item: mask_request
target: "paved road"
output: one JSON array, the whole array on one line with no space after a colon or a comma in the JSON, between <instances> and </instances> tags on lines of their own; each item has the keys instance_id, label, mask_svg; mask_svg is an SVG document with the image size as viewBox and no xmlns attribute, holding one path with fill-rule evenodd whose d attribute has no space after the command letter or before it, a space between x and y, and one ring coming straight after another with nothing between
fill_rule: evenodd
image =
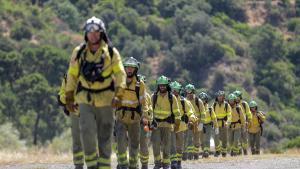
<instances>
[{"instance_id":1,"label":"paved road","mask_svg":"<svg viewBox=\"0 0 300 169\"><path fill-rule=\"evenodd\" d=\"M183 162L183 168L186 169L225 169L223 168L230 169L300 169L300 156L287 156L279 155L281 156L271 155L263 155L261 156L254 156L256 157L250 156L244 157L230 158L232 157L224 158L211 158L205 160L201 159L197 161L191 161ZM72 164L18 164L16 165L0 165L0 169L73 169ZM153 164L149 164L149 168L153 168ZM112 167L115 168L115 163Z\"/></svg>"}]
</instances>

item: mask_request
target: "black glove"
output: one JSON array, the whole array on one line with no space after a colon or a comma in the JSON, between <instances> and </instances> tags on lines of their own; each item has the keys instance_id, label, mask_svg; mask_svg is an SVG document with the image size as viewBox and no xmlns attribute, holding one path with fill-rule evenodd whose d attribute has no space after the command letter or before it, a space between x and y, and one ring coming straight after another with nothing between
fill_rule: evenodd
<instances>
[{"instance_id":1,"label":"black glove","mask_svg":"<svg viewBox=\"0 0 300 169\"><path fill-rule=\"evenodd\" d=\"M188 124L189 120L188 116L185 114L181 117L181 121L186 122L184 123Z\"/></svg>"},{"instance_id":2,"label":"black glove","mask_svg":"<svg viewBox=\"0 0 300 169\"><path fill-rule=\"evenodd\" d=\"M150 126L151 131L152 130L156 130L158 127L158 123L154 120L153 120Z\"/></svg>"},{"instance_id":3,"label":"black glove","mask_svg":"<svg viewBox=\"0 0 300 169\"><path fill-rule=\"evenodd\" d=\"M70 114L70 113L67 109L65 105L63 109L65 115L69 116Z\"/></svg>"}]
</instances>

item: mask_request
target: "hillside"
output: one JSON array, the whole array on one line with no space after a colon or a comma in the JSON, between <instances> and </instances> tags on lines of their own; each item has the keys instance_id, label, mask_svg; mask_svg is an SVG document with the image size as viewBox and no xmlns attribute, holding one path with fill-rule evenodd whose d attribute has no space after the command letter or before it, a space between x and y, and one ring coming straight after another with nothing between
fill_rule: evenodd
<instances>
[{"instance_id":1,"label":"hillside","mask_svg":"<svg viewBox=\"0 0 300 169\"><path fill-rule=\"evenodd\" d=\"M279 152L286 148L300 147L300 85L300 0L261 1L225 0L120 0L93 0L89 1L79 0L0 0L0 123L3 131L13 131L15 141L8 144L0 144L0 148L8 148L17 145L21 147L35 145L46 146L65 135L70 122L56 105L56 95L63 75L67 69L69 59L72 49L83 41L82 33L82 27L86 19L94 15L103 19L106 25L109 36L123 57L134 56L142 62L141 73L147 75L150 88L154 89L155 78L162 74L169 76L173 80L178 80L184 84L191 83L195 84L199 90L206 90L213 96L214 92L220 89L224 89L228 92L238 89L244 91L246 100L254 99L258 101L261 109L267 113L267 120L264 132L263 146L273 152ZM6 138L4 133L1 137Z\"/></svg>"}]
</instances>

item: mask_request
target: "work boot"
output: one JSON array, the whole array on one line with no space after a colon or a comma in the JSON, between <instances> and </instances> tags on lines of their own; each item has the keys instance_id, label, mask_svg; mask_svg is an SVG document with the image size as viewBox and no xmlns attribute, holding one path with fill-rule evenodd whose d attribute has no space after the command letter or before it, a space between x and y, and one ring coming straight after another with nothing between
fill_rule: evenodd
<instances>
[{"instance_id":1,"label":"work boot","mask_svg":"<svg viewBox=\"0 0 300 169\"><path fill-rule=\"evenodd\" d=\"M199 155L200 154L196 153L194 155L194 160L198 160L199 159Z\"/></svg>"},{"instance_id":2,"label":"work boot","mask_svg":"<svg viewBox=\"0 0 300 169\"><path fill-rule=\"evenodd\" d=\"M208 158L209 157L209 153L210 152L206 151L202 154L202 158Z\"/></svg>"},{"instance_id":3,"label":"work boot","mask_svg":"<svg viewBox=\"0 0 300 169\"><path fill-rule=\"evenodd\" d=\"M243 153L244 155L248 155L247 149L243 149Z\"/></svg>"},{"instance_id":4,"label":"work boot","mask_svg":"<svg viewBox=\"0 0 300 169\"><path fill-rule=\"evenodd\" d=\"M223 152L222 155L222 157L226 157L227 153L225 152Z\"/></svg>"},{"instance_id":5,"label":"work boot","mask_svg":"<svg viewBox=\"0 0 300 169\"><path fill-rule=\"evenodd\" d=\"M148 165L146 164L142 164L141 169L148 169Z\"/></svg>"},{"instance_id":6,"label":"work boot","mask_svg":"<svg viewBox=\"0 0 300 169\"><path fill-rule=\"evenodd\" d=\"M182 160L185 161L188 159L188 154L187 153L183 153Z\"/></svg>"},{"instance_id":7,"label":"work boot","mask_svg":"<svg viewBox=\"0 0 300 169\"><path fill-rule=\"evenodd\" d=\"M193 160L193 154L192 153L188 153L188 160Z\"/></svg>"},{"instance_id":8,"label":"work boot","mask_svg":"<svg viewBox=\"0 0 300 169\"><path fill-rule=\"evenodd\" d=\"M171 169L177 169L177 161L172 161L171 164Z\"/></svg>"},{"instance_id":9,"label":"work boot","mask_svg":"<svg viewBox=\"0 0 300 169\"><path fill-rule=\"evenodd\" d=\"M220 155L220 151L216 151L214 155L216 157L218 157Z\"/></svg>"},{"instance_id":10,"label":"work boot","mask_svg":"<svg viewBox=\"0 0 300 169\"><path fill-rule=\"evenodd\" d=\"M162 166L161 162L155 162L154 168L152 169L160 169Z\"/></svg>"},{"instance_id":11,"label":"work boot","mask_svg":"<svg viewBox=\"0 0 300 169\"><path fill-rule=\"evenodd\" d=\"M83 166L83 164L76 164L75 167L75 169L84 169Z\"/></svg>"},{"instance_id":12,"label":"work boot","mask_svg":"<svg viewBox=\"0 0 300 169\"><path fill-rule=\"evenodd\" d=\"M162 167L163 165L163 169L170 169L170 165L168 164L163 164ZM176 168L175 167L175 169L176 169Z\"/></svg>"},{"instance_id":13,"label":"work boot","mask_svg":"<svg viewBox=\"0 0 300 169\"><path fill-rule=\"evenodd\" d=\"M177 169L182 169L181 161L177 161Z\"/></svg>"}]
</instances>

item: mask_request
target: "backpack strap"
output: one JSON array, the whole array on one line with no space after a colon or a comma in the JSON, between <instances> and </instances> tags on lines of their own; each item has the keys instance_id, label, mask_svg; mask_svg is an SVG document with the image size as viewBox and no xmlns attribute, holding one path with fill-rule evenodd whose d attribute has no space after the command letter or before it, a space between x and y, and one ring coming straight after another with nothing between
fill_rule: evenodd
<instances>
[{"instance_id":1,"label":"backpack strap","mask_svg":"<svg viewBox=\"0 0 300 169\"><path fill-rule=\"evenodd\" d=\"M213 105L214 111L216 110L216 107L217 103L215 101Z\"/></svg>"},{"instance_id":2,"label":"backpack strap","mask_svg":"<svg viewBox=\"0 0 300 169\"><path fill-rule=\"evenodd\" d=\"M246 111L246 104L243 100L242 102L242 106L243 106L245 113Z\"/></svg>"},{"instance_id":3,"label":"backpack strap","mask_svg":"<svg viewBox=\"0 0 300 169\"><path fill-rule=\"evenodd\" d=\"M238 107L237 105L236 110L239 115L239 120L240 118L241 110L239 106Z\"/></svg>"},{"instance_id":4,"label":"backpack strap","mask_svg":"<svg viewBox=\"0 0 300 169\"><path fill-rule=\"evenodd\" d=\"M157 94L158 96L158 92L155 92L152 97L152 107L154 112L157 101L157 96L158 98Z\"/></svg>"},{"instance_id":5,"label":"backpack strap","mask_svg":"<svg viewBox=\"0 0 300 169\"><path fill-rule=\"evenodd\" d=\"M210 107L208 108L210 116L211 118L212 116L212 107Z\"/></svg>"},{"instance_id":6,"label":"backpack strap","mask_svg":"<svg viewBox=\"0 0 300 169\"><path fill-rule=\"evenodd\" d=\"M168 97L170 105L171 114L174 115L173 110L173 97L172 93L168 91Z\"/></svg>"},{"instance_id":7,"label":"backpack strap","mask_svg":"<svg viewBox=\"0 0 300 169\"><path fill-rule=\"evenodd\" d=\"M225 112L227 113L228 112L228 108L229 104L227 102L223 103L225 104Z\"/></svg>"},{"instance_id":8,"label":"backpack strap","mask_svg":"<svg viewBox=\"0 0 300 169\"><path fill-rule=\"evenodd\" d=\"M114 54L113 48L115 47L108 45L108 48L109 54L111 58L112 61Z\"/></svg>"},{"instance_id":9,"label":"backpack strap","mask_svg":"<svg viewBox=\"0 0 300 169\"><path fill-rule=\"evenodd\" d=\"M200 111L199 102L199 98L197 97L195 97L195 103L198 109L198 111Z\"/></svg>"},{"instance_id":10,"label":"backpack strap","mask_svg":"<svg viewBox=\"0 0 300 169\"><path fill-rule=\"evenodd\" d=\"M136 96L138 100L138 104L137 108L138 110L138 114L139 112L141 116L141 110L140 95L140 81L138 80L136 84L135 89Z\"/></svg>"},{"instance_id":11,"label":"backpack strap","mask_svg":"<svg viewBox=\"0 0 300 169\"><path fill-rule=\"evenodd\" d=\"M185 104L185 101L183 97L181 97L180 100L184 113L184 114L188 114L186 112Z\"/></svg>"}]
</instances>

